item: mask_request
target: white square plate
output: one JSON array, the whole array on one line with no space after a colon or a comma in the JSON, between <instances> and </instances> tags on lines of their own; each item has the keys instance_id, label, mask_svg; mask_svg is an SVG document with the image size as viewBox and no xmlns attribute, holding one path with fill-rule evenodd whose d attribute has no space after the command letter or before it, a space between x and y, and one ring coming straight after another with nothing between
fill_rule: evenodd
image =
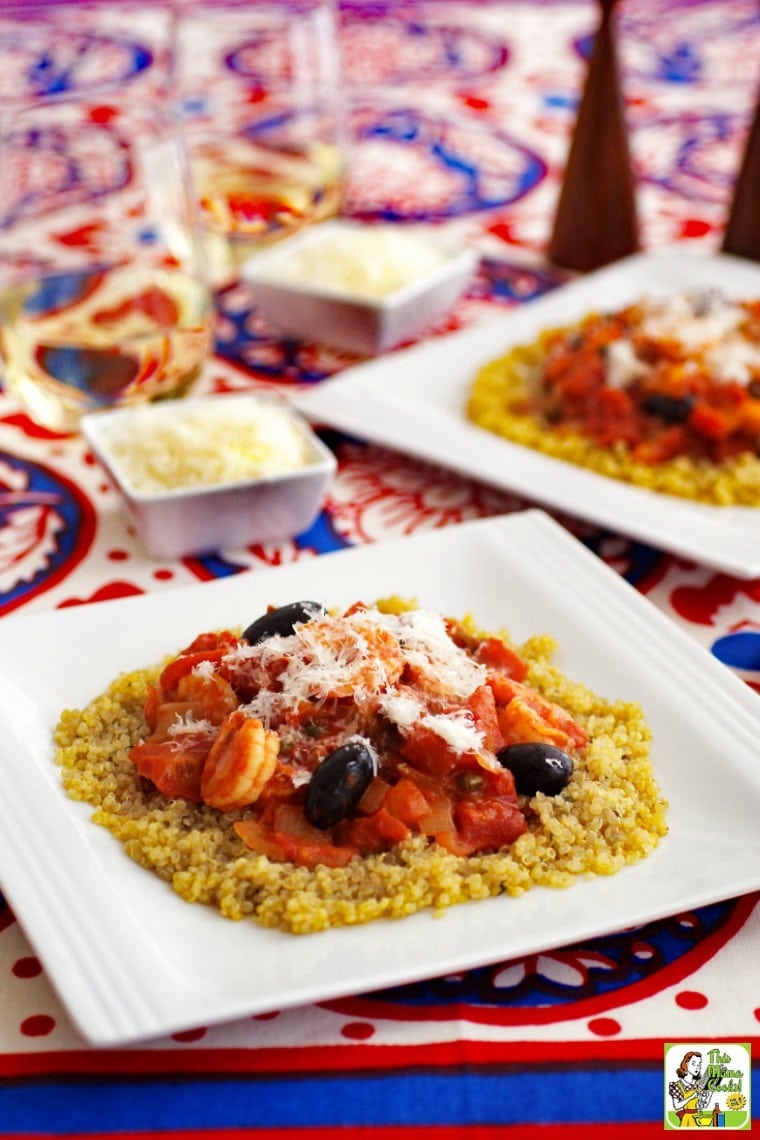
<instances>
[{"instance_id":1,"label":"white square plate","mask_svg":"<svg viewBox=\"0 0 760 1140\"><path fill-rule=\"evenodd\" d=\"M719 286L729 297L760 298L760 265L741 259L703 253L686 247L674 247L637 255L575 281L494 321L353 368L293 398L311 421L328 423L355 435L428 460L649 543L743 578L760 576L760 509L711 506L648 491L515 444L467 421L464 410L469 389L478 367L518 344L532 341L542 329L574 321L593 309L613 310L646 294L663 295L703 285Z\"/></svg>"},{"instance_id":2,"label":"white square plate","mask_svg":"<svg viewBox=\"0 0 760 1140\"><path fill-rule=\"evenodd\" d=\"M453 527L170 592L6 619L0 627L0 776L0 881L12 907L82 1035L95 1044L111 1045L471 968L618 930L760 888L760 836L756 824L760 800L760 703L755 694L544 512L530 511ZM415 597L421 604L458 617L469 611L487 628L507 627L518 641L542 631L559 639L558 667L610 698L640 701L654 735L653 763L670 806L670 833L650 857L614 876L581 881L564 891L535 888L519 899L495 898L455 906L438 919L427 911L402 919L299 936L224 919L213 909L186 903L158 878L131 861L111 834L89 821L90 807L67 799L52 757L51 735L63 707L82 707L122 671L147 665L187 643L202 629L248 623L267 606L309 596L335 605L392 593ZM709 851L695 875L695 852Z\"/></svg>"}]
</instances>

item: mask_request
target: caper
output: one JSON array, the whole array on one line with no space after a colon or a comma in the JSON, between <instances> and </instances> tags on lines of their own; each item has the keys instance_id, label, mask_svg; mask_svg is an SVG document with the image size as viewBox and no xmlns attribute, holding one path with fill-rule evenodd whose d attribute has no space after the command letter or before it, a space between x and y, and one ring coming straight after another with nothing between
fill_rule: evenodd
<instances>
[{"instance_id":1,"label":"caper","mask_svg":"<svg viewBox=\"0 0 760 1140\"><path fill-rule=\"evenodd\" d=\"M275 635L287 636L293 633L296 624L307 622L325 613L324 607L319 603L311 601L299 601L270 609L247 627L241 637L253 646Z\"/></svg>"},{"instance_id":2,"label":"caper","mask_svg":"<svg viewBox=\"0 0 760 1140\"><path fill-rule=\"evenodd\" d=\"M687 420L695 403L695 398L690 395L679 397L674 397L661 393L655 392L646 396L642 402L643 409L649 413L668 423L681 423Z\"/></svg>"},{"instance_id":3,"label":"caper","mask_svg":"<svg viewBox=\"0 0 760 1140\"><path fill-rule=\"evenodd\" d=\"M309 721L303 723L301 727L303 735L312 739L318 739L325 734L325 727L317 722Z\"/></svg>"},{"instance_id":4,"label":"caper","mask_svg":"<svg viewBox=\"0 0 760 1140\"><path fill-rule=\"evenodd\" d=\"M375 754L369 743L356 739L348 742L331 753L322 761L313 774L309 785L305 809L306 818L314 826L321 829L330 828L348 816L362 797L374 776L376 768Z\"/></svg>"},{"instance_id":5,"label":"caper","mask_svg":"<svg viewBox=\"0 0 760 1140\"><path fill-rule=\"evenodd\" d=\"M483 786L485 782L484 777L479 773L471 771L465 771L459 773L456 778L456 782L460 790L466 793L470 793L480 790Z\"/></svg>"},{"instance_id":6,"label":"caper","mask_svg":"<svg viewBox=\"0 0 760 1140\"><path fill-rule=\"evenodd\" d=\"M572 758L562 750L552 745L542 742L524 742L507 746L497 753L497 758L501 764L512 772L515 780L515 788L518 794L531 796L540 791L549 796L557 795L569 782L574 766Z\"/></svg>"}]
</instances>

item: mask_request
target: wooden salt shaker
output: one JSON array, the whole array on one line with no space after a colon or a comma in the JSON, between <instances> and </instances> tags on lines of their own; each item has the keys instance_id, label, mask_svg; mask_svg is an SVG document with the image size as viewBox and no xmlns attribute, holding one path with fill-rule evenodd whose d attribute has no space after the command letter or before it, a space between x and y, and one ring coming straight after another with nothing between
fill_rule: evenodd
<instances>
[{"instance_id":1,"label":"wooden salt shaker","mask_svg":"<svg viewBox=\"0 0 760 1140\"><path fill-rule=\"evenodd\" d=\"M581 272L592 270L635 252L639 245L634 185L612 19L616 0L600 0L601 20L594 42L585 86L576 121L548 250L548 258L558 266Z\"/></svg>"}]
</instances>

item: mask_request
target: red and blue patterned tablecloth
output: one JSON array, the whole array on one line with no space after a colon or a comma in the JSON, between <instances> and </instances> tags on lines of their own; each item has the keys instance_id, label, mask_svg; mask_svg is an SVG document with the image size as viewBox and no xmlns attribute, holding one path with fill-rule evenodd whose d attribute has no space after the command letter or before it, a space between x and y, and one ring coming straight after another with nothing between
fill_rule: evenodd
<instances>
[{"instance_id":1,"label":"red and blue patterned tablecloth","mask_svg":"<svg viewBox=\"0 0 760 1140\"><path fill-rule=\"evenodd\" d=\"M77 1036L8 906L0 899L0 1135L302 1137L324 1140L340 1135L406 1140L450 1137L646 1137L663 1130L663 1042L750 1041L760 1059L760 911L749 895L584 944L403 987L196 1030L121 1051L91 1049ZM440 0L349 2L340 7L354 148L344 211L353 216L442 229L481 252L480 267L464 298L429 334L439 336L517 306L561 284L565 277L542 259L598 12L585 0ZM37 427L6 394L0 393L0 615L42 611L174 588L523 508L524 500L354 438L324 432L340 464L323 511L308 532L283 545L222 551L212 557L158 563L146 557L108 483L78 436L58 436ZM754 105L760 70L760 14L755 0L621 0L618 36L644 247L684 241L717 250ZM741 581L565 516L559 520L697 640L760 692L760 581ZM254 308L243 286L220 293L217 347L202 384L209 391L316 384L354 362L350 357L315 345L281 341ZM114 45L114 67L140 67L144 58L138 21L132 38ZM97 6L86 9L90 35L99 29ZM695 872L709 851L695 850ZM66 82L77 83L74 56ZM85 232L57 240L90 240Z\"/></svg>"}]
</instances>

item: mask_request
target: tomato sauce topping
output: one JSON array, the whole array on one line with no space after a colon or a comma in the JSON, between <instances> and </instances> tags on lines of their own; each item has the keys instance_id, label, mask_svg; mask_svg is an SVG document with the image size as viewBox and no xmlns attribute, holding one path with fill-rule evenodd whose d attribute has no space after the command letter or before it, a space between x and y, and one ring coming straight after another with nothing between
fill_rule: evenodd
<instances>
[{"instance_id":1,"label":"tomato sauce topping","mask_svg":"<svg viewBox=\"0 0 760 1140\"><path fill-rule=\"evenodd\" d=\"M666 299L647 299L610 314L592 313L576 326L545 334L542 343L546 355L521 410L537 414L556 432L576 432L602 446L625 445L634 460L650 465L682 455L718 463L743 452L760 453L760 301L730 301L714 290L696 291Z\"/></svg>"},{"instance_id":2,"label":"tomato sauce topping","mask_svg":"<svg viewBox=\"0 0 760 1140\"><path fill-rule=\"evenodd\" d=\"M411 836L423 836L462 856L507 847L527 829L525 814L508 761L510 746L527 742L551 755L561 749L569 770L588 742L583 726L527 683L527 663L499 637L472 635L458 622L425 609L388 613L358 603L339 615L318 613L254 644L228 631L202 634L166 665L144 704L149 735L129 752L138 772L167 797L181 797L240 814L233 827L246 846L273 859L309 866L343 866L358 855L386 851Z\"/></svg>"}]
</instances>

